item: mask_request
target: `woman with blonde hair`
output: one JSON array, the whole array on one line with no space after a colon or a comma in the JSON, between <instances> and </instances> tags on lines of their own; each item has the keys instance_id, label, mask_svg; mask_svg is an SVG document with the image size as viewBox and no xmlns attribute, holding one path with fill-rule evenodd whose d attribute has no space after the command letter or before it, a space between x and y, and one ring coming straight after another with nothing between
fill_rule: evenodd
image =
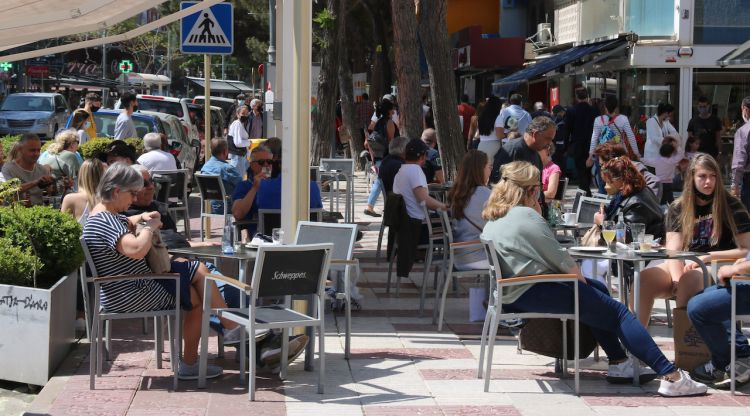
<instances>
[{"instance_id":1,"label":"woman with blonde hair","mask_svg":"<svg viewBox=\"0 0 750 416\"><path fill-rule=\"evenodd\" d=\"M63 198L61 210L74 216L81 225L85 225L89 212L96 204L95 196L97 187L102 176L107 168L107 164L98 159L87 159L81 166L78 177L78 192L68 194Z\"/></svg>"},{"instance_id":2,"label":"woman with blonde hair","mask_svg":"<svg viewBox=\"0 0 750 416\"><path fill-rule=\"evenodd\" d=\"M492 240L498 255L501 276L509 278L530 275L564 273L570 273L578 276L579 312L581 322L589 326L595 338L605 351L609 359L607 379L611 382L624 382L633 379L633 359L628 357L623 346L651 368L640 368L641 382L662 376L658 393L664 396L682 396L703 394L708 390L705 385L692 380L687 372L678 369L668 361L645 329L628 310L626 306L611 297L606 287L600 282L582 277L579 267L555 238L554 234L540 214L538 200L540 189L540 171L528 162L518 161L505 165L483 212L483 217L488 221L482 234L485 239ZM503 309L508 312L569 313L573 308L573 284L549 282L510 287L504 293Z\"/></svg>"},{"instance_id":3,"label":"woman with blonde hair","mask_svg":"<svg viewBox=\"0 0 750 416\"><path fill-rule=\"evenodd\" d=\"M52 175L59 179L76 177L80 168L81 162L76 154L79 143L79 137L76 131L72 129L67 129L60 132L56 135L54 143L50 144L45 155L39 158L39 163L50 167Z\"/></svg>"},{"instance_id":4,"label":"woman with blonde hair","mask_svg":"<svg viewBox=\"0 0 750 416\"><path fill-rule=\"evenodd\" d=\"M700 153L692 160L686 173L681 196L669 206L666 221L666 249L708 253L700 258L706 264L715 259L745 257L750 249L750 216L741 202L727 192L723 185L721 170L715 159L708 154ZM690 299L703 289L703 276L697 263L678 260L669 260L654 267L647 268L641 272L639 319L644 326L648 324L655 299L676 296L676 307L685 307Z\"/></svg>"}]
</instances>

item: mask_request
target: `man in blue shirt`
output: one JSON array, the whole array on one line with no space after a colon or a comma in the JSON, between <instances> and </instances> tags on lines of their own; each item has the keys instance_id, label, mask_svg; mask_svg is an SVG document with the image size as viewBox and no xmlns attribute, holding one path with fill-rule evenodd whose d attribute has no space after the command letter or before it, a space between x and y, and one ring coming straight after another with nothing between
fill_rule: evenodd
<instances>
[{"instance_id":1,"label":"man in blue shirt","mask_svg":"<svg viewBox=\"0 0 750 416\"><path fill-rule=\"evenodd\" d=\"M219 138L213 138L211 141L211 152L212 156L203 166L201 172L207 174L219 175L222 180L226 195L233 195L236 185L242 181L244 172L240 172L233 166L227 162L229 156L227 140ZM223 202L216 201L212 201L212 213L217 214L223 214L224 209Z\"/></svg>"},{"instance_id":2,"label":"man in blue shirt","mask_svg":"<svg viewBox=\"0 0 750 416\"><path fill-rule=\"evenodd\" d=\"M273 161L273 155L268 149L261 145L252 150L250 154L250 168L248 171L248 179L238 183L234 190L233 197L232 213L236 221L252 219L256 217L258 208L255 202L256 195L260 186L261 182L271 176ZM256 229L255 223L248 226L249 237L251 238Z\"/></svg>"}]
</instances>

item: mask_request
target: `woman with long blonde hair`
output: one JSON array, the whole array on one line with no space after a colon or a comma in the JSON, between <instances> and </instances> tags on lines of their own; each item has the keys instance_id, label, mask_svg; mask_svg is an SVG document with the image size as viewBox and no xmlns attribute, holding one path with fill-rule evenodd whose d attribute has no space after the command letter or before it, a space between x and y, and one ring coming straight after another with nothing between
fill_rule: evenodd
<instances>
[{"instance_id":1,"label":"woman with long blonde hair","mask_svg":"<svg viewBox=\"0 0 750 416\"><path fill-rule=\"evenodd\" d=\"M96 204L96 190L101 178L107 168L107 164L98 159L87 159L81 166L78 177L78 192L67 194L63 199L61 208L62 212L67 212L74 216L78 222L84 225L88 217L88 213Z\"/></svg>"},{"instance_id":2,"label":"woman with long blonde hair","mask_svg":"<svg viewBox=\"0 0 750 416\"><path fill-rule=\"evenodd\" d=\"M503 166L499 181L494 187L482 216L488 221L482 234L485 239L492 240L498 255L500 276L508 278L542 274L569 273L578 275L579 315L581 322L591 328L592 334L609 358L608 381L621 382L633 379L633 360L627 356L623 346L652 369L642 367L640 373L642 381L653 379L658 375L662 377L658 393L664 396L681 396L703 394L708 390L704 384L693 381L687 373L678 369L667 360L646 330L628 310L626 306L611 297L605 285L600 282L582 277L579 267L556 239L554 233L539 213L540 171L528 162L517 161ZM509 287L503 293L503 310L508 312L569 313L573 310L573 283L550 282Z\"/></svg>"},{"instance_id":3,"label":"woman with long blonde hair","mask_svg":"<svg viewBox=\"0 0 750 416\"><path fill-rule=\"evenodd\" d=\"M52 175L59 179L66 177L70 179L76 177L80 168L81 163L76 154L79 143L79 137L76 131L72 129L68 129L60 132L56 135L54 143L50 144L45 155L39 159L39 163L50 167Z\"/></svg>"},{"instance_id":4,"label":"woman with long blonde hair","mask_svg":"<svg viewBox=\"0 0 750 416\"><path fill-rule=\"evenodd\" d=\"M747 210L738 199L730 195L724 187L720 168L715 159L707 154L700 153L692 161L687 171L681 196L670 205L666 220L666 241L665 245L668 250L682 250L709 254L700 257L705 264L715 259L745 257L750 249L750 217ZM690 298L703 289L703 276L697 263L678 260L670 260L641 271L639 319L644 326L648 324L654 300L658 298L669 298L676 295L676 307L685 307Z\"/></svg>"}]
</instances>

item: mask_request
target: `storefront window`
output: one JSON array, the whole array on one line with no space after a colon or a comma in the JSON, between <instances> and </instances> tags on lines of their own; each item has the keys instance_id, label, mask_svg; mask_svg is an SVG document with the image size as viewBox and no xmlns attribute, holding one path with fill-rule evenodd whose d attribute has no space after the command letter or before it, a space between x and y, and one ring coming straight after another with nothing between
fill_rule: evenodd
<instances>
[{"instance_id":1,"label":"storefront window","mask_svg":"<svg viewBox=\"0 0 750 416\"><path fill-rule=\"evenodd\" d=\"M629 117L633 129L636 134L640 133L645 135L645 123L648 118L656 114L658 103L669 103L677 108L679 104L679 69L631 69L620 72L620 102L621 112ZM671 122L675 126L679 125L678 112L674 111Z\"/></svg>"},{"instance_id":2,"label":"storefront window","mask_svg":"<svg viewBox=\"0 0 750 416\"><path fill-rule=\"evenodd\" d=\"M750 19L750 11L747 0L695 0L694 43L699 44L741 44L750 38L750 27L748 23Z\"/></svg>"},{"instance_id":3,"label":"storefront window","mask_svg":"<svg viewBox=\"0 0 750 416\"><path fill-rule=\"evenodd\" d=\"M750 70L726 71L718 71L714 69L698 70L694 72L693 101L692 106L693 116L697 115L696 108L699 97L707 97L711 105L713 114L719 118L724 126L727 136L733 136L735 129L743 124L741 113L741 103L744 98L750 96Z\"/></svg>"},{"instance_id":4,"label":"storefront window","mask_svg":"<svg viewBox=\"0 0 750 416\"><path fill-rule=\"evenodd\" d=\"M643 37L672 37L674 34L674 21L675 5L674 0L625 0L625 32L634 32Z\"/></svg>"}]
</instances>

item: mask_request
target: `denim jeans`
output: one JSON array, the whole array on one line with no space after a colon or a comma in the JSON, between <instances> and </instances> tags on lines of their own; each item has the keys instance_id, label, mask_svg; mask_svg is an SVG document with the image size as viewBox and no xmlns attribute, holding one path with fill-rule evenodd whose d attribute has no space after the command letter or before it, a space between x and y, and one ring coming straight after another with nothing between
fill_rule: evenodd
<instances>
[{"instance_id":1,"label":"denim jeans","mask_svg":"<svg viewBox=\"0 0 750 416\"><path fill-rule=\"evenodd\" d=\"M246 156L242 156L233 154L229 154L230 158L229 157L228 163L236 168L243 178L246 172L249 167L249 162Z\"/></svg>"},{"instance_id":2,"label":"denim jeans","mask_svg":"<svg viewBox=\"0 0 750 416\"><path fill-rule=\"evenodd\" d=\"M371 191L368 197L368 201L367 202L368 206L374 206L381 192L383 185L381 180L378 176L373 183ZM376 167L379 168L382 160L378 160L374 163Z\"/></svg>"},{"instance_id":3,"label":"denim jeans","mask_svg":"<svg viewBox=\"0 0 750 416\"><path fill-rule=\"evenodd\" d=\"M602 194L606 194L605 187L605 183L602 177L601 172L601 166L599 162L598 157L594 157L593 162L593 178L598 190L598 193Z\"/></svg>"},{"instance_id":4,"label":"denim jeans","mask_svg":"<svg viewBox=\"0 0 750 416\"><path fill-rule=\"evenodd\" d=\"M696 330L709 348L715 368L723 369L730 364L730 346L729 342L731 313L731 286L711 286L689 300L687 307L687 313ZM737 314L750 314L750 285L738 285L737 290ZM750 357L750 348L747 339L738 328L735 340L737 357Z\"/></svg>"},{"instance_id":5,"label":"denim jeans","mask_svg":"<svg viewBox=\"0 0 750 416\"><path fill-rule=\"evenodd\" d=\"M647 331L624 305L611 297L605 285L595 280L586 279L588 285L578 282L579 294L579 308L580 322L590 327L593 335L610 360L621 360L627 358L623 345L636 357L646 363L659 375L665 375L676 371L675 367L667 360ZM514 302L503 306L504 311L511 312L572 313L574 307L572 283L536 283Z\"/></svg>"}]
</instances>

